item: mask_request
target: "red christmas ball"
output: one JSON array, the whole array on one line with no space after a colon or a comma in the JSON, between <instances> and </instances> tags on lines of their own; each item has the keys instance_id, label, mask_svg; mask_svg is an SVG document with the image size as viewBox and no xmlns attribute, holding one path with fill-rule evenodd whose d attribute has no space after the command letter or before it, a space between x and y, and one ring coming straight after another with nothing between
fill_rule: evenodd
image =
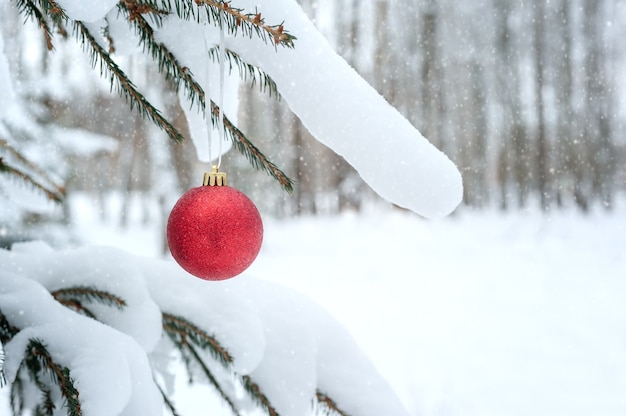
<instances>
[{"instance_id":1,"label":"red christmas ball","mask_svg":"<svg viewBox=\"0 0 626 416\"><path fill-rule=\"evenodd\" d=\"M227 186L200 186L189 190L180 198L171 211L167 226L167 240L171 254L183 269L202 279L215 281L229 279L241 273L248 268L258 255L263 237L263 227L261 217L255 205L246 195L234 188Z\"/></svg>"}]
</instances>

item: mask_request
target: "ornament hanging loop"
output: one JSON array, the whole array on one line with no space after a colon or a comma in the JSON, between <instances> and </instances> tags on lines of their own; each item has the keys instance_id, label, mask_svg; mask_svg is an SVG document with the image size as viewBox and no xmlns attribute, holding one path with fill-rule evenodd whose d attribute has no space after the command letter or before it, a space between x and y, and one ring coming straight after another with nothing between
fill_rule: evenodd
<instances>
[{"instance_id":1,"label":"ornament hanging loop","mask_svg":"<svg viewBox=\"0 0 626 416\"><path fill-rule=\"evenodd\" d=\"M224 14L220 8L219 13L219 85L219 106L218 121L219 143L219 152L217 165L218 169L221 165L222 157L222 144L224 140L224 97L225 71L225 61L226 57L224 37L224 23L222 14Z\"/></svg>"},{"instance_id":2,"label":"ornament hanging loop","mask_svg":"<svg viewBox=\"0 0 626 416\"><path fill-rule=\"evenodd\" d=\"M204 173L203 186L227 186L226 173L222 172L218 172L218 166L213 164L211 173Z\"/></svg>"}]
</instances>

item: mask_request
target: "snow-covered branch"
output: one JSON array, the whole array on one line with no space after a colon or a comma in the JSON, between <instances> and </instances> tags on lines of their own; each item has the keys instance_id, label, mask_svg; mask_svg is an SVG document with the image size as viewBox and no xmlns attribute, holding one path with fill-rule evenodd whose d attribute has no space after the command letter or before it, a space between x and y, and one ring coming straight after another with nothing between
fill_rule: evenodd
<instances>
[{"instance_id":1,"label":"snow-covered branch","mask_svg":"<svg viewBox=\"0 0 626 416\"><path fill-rule=\"evenodd\" d=\"M298 416L311 411L313 404L356 416L402 416L406 414L396 397L346 332L330 316L297 293L246 277L212 286L192 277L170 262L136 257L118 250L90 247L64 251L53 251L42 243L15 244L12 252L0 250L0 339L6 346L5 370L7 382L26 410L50 400L57 407L63 405L58 395L48 393L50 384L34 385L42 394L32 396L26 385L39 377L22 377L22 370L37 361L43 364L30 372L51 371L60 387L70 392L70 376L85 414L132 415L139 409L160 409L164 401L173 407L172 392L156 383L155 379L169 379L176 357L183 358L191 379L197 370L201 376L195 380L209 383L236 413L253 403L271 415ZM236 391L248 392L247 402L236 395ZM359 390L359 395L345 394L354 389Z\"/></svg>"}]
</instances>

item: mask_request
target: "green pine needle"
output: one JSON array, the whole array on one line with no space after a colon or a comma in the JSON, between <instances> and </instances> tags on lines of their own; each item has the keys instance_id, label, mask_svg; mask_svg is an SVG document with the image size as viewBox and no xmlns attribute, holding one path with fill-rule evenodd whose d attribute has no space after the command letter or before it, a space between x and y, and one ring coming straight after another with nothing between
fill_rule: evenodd
<instances>
[{"instance_id":1,"label":"green pine needle","mask_svg":"<svg viewBox=\"0 0 626 416\"><path fill-rule=\"evenodd\" d=\"M229 71L232 72L233 64L237 67L241 78L246 81L249 81L253 87L258 83L261 92L268 92L270 96L274 95L279 97L279 94L277 86L273 79L265 72L258 67L244 61L240 55L226 48L225 54L229 64ZM209 55L215 62L219 62L220 59L219 46L209 49Z\"/></svg>"},{"instance_id":2,"label":"green pine needle","mask_svg":"<svg viewBox=\"0 0 626 416\"><path fill-rule=\"evenodd\" d=\"M0 173L6 174L12 177L20 180L42 193L50 200L56 203L60 203L65 199L64 188L50 189L30 175L21 169L9 164L0 156Z\"/></svg>"},{"instance_id":3,"label":"green pine needle","mask_svg":"<svg viewBox=\"0 0 626 416\"><path fill-rule=\"evenodd\" d=\"M64 400L68 416L82 416L81 406L78 398L79 394L74 385L74 381L71 376L70 371L67 367L59 366L53 359L42 340L36 339L30 339L25 351L23 363L25 366L31 379L43 395L43 400L36 408L46 412L51 415L54 409L54 405L49 387L39 377L40 373L48 373L51 377L52 381L57 385Z\"/></svg>"},{"instance_id":4,"label":"green pine needle","mask_svg":"<svg viewBox=\"0 0 626 416\"><path fill-rule=\"evenodd\" d=\"M48 50L52 50L54 49L52 41L53 35L52 31L49 24L45 17L44 13L35 5L35 3L29 0L16 0L17 6L21 14L36 21L40 28L42 29Z\"/></svg>"},{"instance_id":5,"label":"green pine needle","mask_svg":"<svg viewBox=\"0 0 626 416\"><path fill-rule=\"evenodd\" d=\"M293 192L294 181L290 178L272 162L255 146L247 138L227 117L223 117L224 129L226 136L230 138L237 150L247 158L249 162L254 168L264 170L272 177L277 180L283 189L289 193ZM211 114L212 122L216 126L218 122L220 109L212 100L211 105L212 110Z\"/></svg>"},{"instance_id":6,"label":"green pine needle","mask_svg":"<svg viewBox=\"0 0 626 416\"><path fill-rule=\"evenodd\" d=\"M99 66L101 76L110 78L109 79L111 89L116 89L118 93L126 99L132 111L136 106L141 115L148 118L163 131L173 140L177 142L182 142L184 137L168 120L164 118L160 111L151 104L128 77L111 57L107 51L100 45L82 22L78 21L74 21L74 33L77 39L88 53L93 67Z\"/></svg>"},{"instance_id":7,"label":"green pine needle","mask_svg":"<svg viewBox=\"0 0 626 416\"><path fill-rule=\"evenodd\" d=\"M51 292L51 294L58 302L75 311L91 318L96 319L95 314L83 304L87 303L97 303L123 310L127 304L122 298L109 292L96 289L91 287L83 286L77 286L73 287L61 289Z\"/></svg>"},{"instance_id":8,"label":"green pine needle","mask_svg":"<svg viewBox=\"0 0 626 416\"><path fill-rule=\"evenodd\" d=\"M267 398L261 391L260 387L255 383L253 381L250 376L241 376L241 379L243 386L246 391L254 400L260 407L266 411L269 416L279 416L278 412L276 411Z\"/></svg>"},{"instance_id":9,"label":"green pine needle","mask_svg":"<svg viewBox=\"0 0 626 416\"><path fill-rule=\"evenodd\" d=\"M226 29L229 34L246 36L251 37L255 35L265 42L286 47L293 48L296 37L285 30L283 24L275 25L268 25L260 13L244 13L243 9L231 7L230 2L221 0L163 0L161 3L166 10L174 13L180 18L186 20L194 20L199 23L203 15L207 22ZM153 4L153 0L146 3Z\"/></svg>"},{"instance_id":10,"label":"green pine needle","mask_svg":"<svg viewBox=\"0 0 626 416\"><path fill-rule=\"evenodd\" d=\"M233 360L230 354L215 338L184 318L163 312L163 327L166 333L182 344L191 343L199 347L203 350L208 350L214 358L226 368L228 369Z\"/></svg>"},{"instance_id":11,"label":"green pine needle","mask_svg":"<svg viewBox=\"0 0 626 416\"><path fill-rule=\"evenodd\" d=\"M327 395L323 393L318 390L316 393L316 401L319 408L325 415L332 416L349 416L348 414L341 410L333 400Z\"/></svg>"},{"instance_id":12,"label":"green pine needle","mask_svg":"<svg viewBox=\"0 0 626 416\"><path fill-rule=\"evenodd\" d=\"M201 368L203 373L208 380L210 384L214 387L220 396L228 405L235 416L241 416L236 406L232 400L224 390L208 366L200 356L193 346L190 344L186 344L185 347L191 354L195 360L195 361Z\"/></svg>"}]
</instances>

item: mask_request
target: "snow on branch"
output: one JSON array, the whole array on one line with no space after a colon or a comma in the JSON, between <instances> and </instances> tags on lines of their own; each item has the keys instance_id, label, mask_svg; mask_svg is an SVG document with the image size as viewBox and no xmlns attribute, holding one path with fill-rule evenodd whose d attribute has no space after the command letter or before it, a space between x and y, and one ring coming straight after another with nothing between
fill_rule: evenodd
<instances>
[{"instance_id":1,"label":"snow on branch","mask_svg":"<svg viewBox=\"0 0 626 416\"><path fill-rule=\"evenodd\" d=\"M40 1L40 6L29 0L20 0L17 5L22 14L37 21L43 31L49 50L53 49L53 25L64 38L67 34L65 27L68 22L73 24L75 37L88 53L93 68L99 67L101 76L109 79L110 86L126 99L132 109L136 108L143 117L147 117L173 140L179 142L185 138L161 112L153 105L120 67L113 55L116 51L117 40L123 43L127 39L118 39L109 32L110 21L121 19L126 21L134 31L145 53L157 63L158 69L177 91L184 87L186 99L192 107L197 105L200 111L205 114L205 91L196 80L190 68L182 64L177 56L181 51L174 52L163 43L156 40L156 32L160 30L166 17L171 15L200 24L201 16L205 16L206 21L218 27L225 27L232 35L252 36L253 32L266 43L270 38L274 44L292 48L295 37L285 30L283 24L269 26L259 12L246 13L241 9L232 7L229 2L206 0L190 1L152 1L122 0L117 3L118 15L108 13L100 26L95 23L83 21L70 17L80 17L87 6L78 6L70 1L63 1L68 7L68 12L53 0ZM252 143L228 118L224 117L222 128L238 150L247 158L254 167L264 171L277 180L286 191L291 192L294 182L261 152ZM250 80L253 85L258 83L262 90L278 96L276 85L266 73L245 61L243 57L229 49L225 54L232 68L233 62L239 70L241 78ZM218 106L211 100L211 122L214 127L219 123ZM95 33L100 30L102 25L108 44L108 51ZM205 52L207 58L217 61L218 57L214 47Z\"/></svg>"},{"instance_id":2,"label":"snow on branch","mask_svg":"<svg viewBox=\"0 0 626 416\"><path fill-rule=\"evenodd\" d=\"M160 72L164 74L165 78L171 81L177 92L183 85L186 97L191 106L197 105L202 112L206 114L206 95L204 90L193 76L192 71L182 65L171 50L164 43L156 41L154 30L150 23L142 14L135 11L138 3L126 1L118 3L118 8L126 17L138 36L143 47L157 63ZM263 154L228 117L224 116L222 126L227 136L233 143L238 151L245 156L254 168L262 170L278 181L282 188L289 192L293 191L293 181L280 169ZM252 84L258 82L262 90L277 95L276 85L268 75L256 67L245 62L242 57L232 51L226 50L225 55L232 67L233 61L238 68L240 75L244 80L250 77ZM211 110L210 114L212 125L219 128L219 106L211 100ZM215 61L220 59L215 47L208 50L208 56ZM155 19L158 27L160 20L160 15L156 15ZM144 10L154 11L153 7ZM131 8L129 4L134 5L135 9Z\"/></svg>"},{"instance_id":3,"label":"snow on branch","mask_svg":"<svg viewBox=\"0 0 626 416\"><path fill-rule=\"evenodd\" d=\"M61 289L51 292L52 296L60 303L67 307L94 319L96 319L96 315L89 309L84 304L95 302L114 307L121 310L126 306L126 302L120 297L108 292L89 287L79 286L69 288Z\"/></svg>"},{"instance_id":4,"label":"snow on branch","mask_svg":"<svg viewBox=\"0 0 626 416\"><path fill-rule=\"evenodd\" d=\"M266 23L265 19L260 12L251 13L247 13L241 8L232 7L230 1L216 0L165 0L161 2L169 9L174 10L179 17L185 20L194 19L199 22L203 14L210 23L211 22L220 27L226 27L231 34L237 35L240 30L244 36L251 37L254 33L265 42L271 41L275 45L281 45L289 48L293 48L296 37L289 33L284 27L283 23L275 25L271 25ZM206 6L203 11L206 13L201 13L200 6Z\"/></svg>"},{"instance_id":5,"label":"snow on branch","mask_svg":"<svg viewBox=\"0 0 626 416\"><path fill-rule=\"evenodd\" d=\"M74 384L74 381L70 374L70 369L64 366L58 365L53 359L46 346L42 340L36 339L31 339L28 343L25 351L21 369L25 369L36 386L42 393L42 402L34 407L34 414L53 414L53 410L57 407L54 402L53 395L51 387L47 381L41 378L41 373L49 373L53 382L58 386L66 407L68 416L81 416L82 412L79 397L79 393ZM17 409L14 409L14 413L18 414Z\"/></svg>"},{"instance_id":6,"label":"snow on branch","mask_svg":"<svg viewBox=\"0 0 626 416\"><path fill-rule=\"evenodd\" d=\"M220 285L212 285L191 277L171 262L137 257L118 250L92 247L56 252L40 242L15 244L12 251L0 250L0 338L6 353L4 370L13 395L14 409L35 410L62 406L96 415L119 415L150 414L165 405L176 415L172 392L158 385L159 380L171 379L170 369L186 365L191 381L208 383L237 416L253 405L272 416L297 416L316 409L335 415L370 416L407 416L396 396L376 372L346 332L329 315L295 292L244 276ZM44 383L43 373L51 373L53 384ZM193 381L192 368L202 376ZM51 393L55 384L63 393ZM87 303L91 310L88 318L84 312ZM39 394L33 395L32 382Z\"/></svg>"},{"instance_id":7,"label":"snow on branch","mask_svg":"<svg viewBox=\"0 0 626 416\"><path fill-rule=\"evenodd\" d=\"M348 414L342 411L332 399L327 395L317 390L316 397L317 405L321 410L323 412L330 415L344 416L348 416Z\"/></svg>"}]
</instances>

